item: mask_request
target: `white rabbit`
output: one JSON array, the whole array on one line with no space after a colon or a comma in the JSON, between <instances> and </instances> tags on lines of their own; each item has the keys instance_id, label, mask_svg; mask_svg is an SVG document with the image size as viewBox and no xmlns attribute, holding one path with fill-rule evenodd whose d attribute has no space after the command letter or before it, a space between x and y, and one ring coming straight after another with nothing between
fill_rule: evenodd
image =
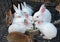
<instances>
[{"instance_id":1,"label":"white rabbit","mask_svg":"<svg viewBox=\"0 0 60 42\"><path fill-rule=\"evenodd\" d=\"M55 36L56 38L57 33L57 29L53 24L48 22L44 22L36 21L35 24L36 27L40 30L41 34L45 35L42 37L45 39L50 39L50 40L54 38Z\"/></svg>"},{"instance_id":2,"label":"white rabbit","mask_svg":"<svg viewBox=\"0 0 60 42\"><path fill-rule=\"evenodd\" d=\"M33 19L33 17L31 16L33 12L33 11L28 5L27 6L25 2L23 2L24 4L24 6L21 2L22 10L23 14L25 18L30 20L32 24L34 22Z\"/></svg>"},{"instance_id":3,"label":"white rabbit","mask_svg":"<svg viewBox=\"0 0 60 42\"><path fill-rule=\"evenodd\" d=\"M26 4L26 2L23 2L23 4L21 2L22 10L23 12L26 12L27 14L32 15L33 12L32 7ZM23 5L24 4L24 5Z\"/></svg>"},{"instance_id":4,"label":"white rabbit","mask_svg":"<svg viewBox=\"0 0 60 42\"><path fill-rule=\"evenodd\" d=\"M14 32L18 32L25 33L26 29L24 25L20 24L22 25L17 24L14 24L10 25L8 29L8 33Z\"/></svg>"},{"instance_id":5,"label":"white rabbit","mask_svg":"<svg viewBox=\"0 0 60 42\"><path fill-rule=\"evenodd\" d=\"M10 25L8 31L9 33L14 32L18 32L25 33L26 29L25 24L24 26L24 22L25 18L21 18L19 19L18 17L16 20L15 18L11 26Z\"/></svg>"},{"instance_id":6,"label":"white rabbit","mask_svg":"<svg viewBox=\"0 0 60 42\"><path fill-rule=\"evenodd\" d=\"M18 4L18 8L14 5L13 4L14 11L15 9L14 18L20 17L24 16L22 14L22 10L20 8L20 4Z\"/></svg>"},{"instance_id":7,"label":"white rabbit","mask_svg":"<svg viewBox=\"0 0 60 42\"><path fill-rule=\"evenodd\" d=\"M51 22L51 14L48 9L47 10L44 3L43 6L42 4L39 10L39 11L36 12L33 17L35 21L36 20L39 20L45 22Z\"/></svg>"},{"instance_id":8,"label":"white rabbit","mask_svg":"<svg viewBox=\"0 0 60 42\"><path fill-rule=\"evenodd\" d=\"M20 8L20 4L18 4L18 9L14 4L13 6L15 11L13 21L12 23L20 23L22 18L23 18L22 11Z\"/></svg>"}]
</instances>

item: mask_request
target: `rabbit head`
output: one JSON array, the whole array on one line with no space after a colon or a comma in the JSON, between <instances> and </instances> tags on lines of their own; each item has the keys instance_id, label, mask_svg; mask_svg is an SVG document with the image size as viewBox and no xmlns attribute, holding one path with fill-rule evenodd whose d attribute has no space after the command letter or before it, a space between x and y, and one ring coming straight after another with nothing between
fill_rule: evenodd
<instances>
[{"instance_id":1,"label":"rabbit head","mask_svg":"<svg viewBox=\"0 0 60 42\"><path fill-rule=\"evenodd\" d=\"M43 6L42 4L39 10L39 11L36 12L33 17L35 21L40 19L41 17L42 19L42 16L44 13L46 9L45 4L43 4Z\"/></svg>"},{"instance_id":2,"label":"rabbit head","mask_svg":"<svg viewBox=\"0 0 60 42\"><path fill-rule=\"evenodd\" d=\"M27 26L31 23L30 20L26 19L24 19L24 25Z\"/></svg>"},{"instance_id":3,"label":"rabbit head","mask_svg":"<svg viewBox=\"0 0 60 42\"><path fill-rule=\"evenodd\" d=\"M32 7L26 4L26 2L23 2L23 4L21 3L21 6L22 6L22 11L24 12L24 14L32 15L33 12ZM24 5L23 4L24 4Z\"/></svg>"},{"instance_id":4,"label":"rabbit head","mask_svg":"<svg viewBox=\"0 0 60 42\"><path fill-rule=\"evenodd\" d=\"M33 25L30 20L26 19L24 21L24 25L25 25L27 29L33 29Z\"/></svg>"},{"instance_id":5,"label":"rabbit head","mask_svg":"<svg viewBox=\"0 0 60 42\"><path fill-rule=\"evenodd\" d=\"M18 9L13 3L13 7L15 11L14 16L15 17L22 17L22 12L20 8L20 4L18 4Z\"/></svg>"}]
</instances>

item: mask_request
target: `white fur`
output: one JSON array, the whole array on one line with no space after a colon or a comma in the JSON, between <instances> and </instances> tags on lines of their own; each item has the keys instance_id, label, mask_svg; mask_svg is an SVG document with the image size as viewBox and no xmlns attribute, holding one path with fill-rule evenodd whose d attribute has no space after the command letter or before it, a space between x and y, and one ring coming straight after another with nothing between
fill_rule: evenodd
<instances>
[{"instance_id":1,"label":"white fur","mask_svg":"<svg viewBox=\"0 0 60 42\"><path fill-rule=\"evenodd\" d=\"M33 17L35 21L36 20L39 20L45 22L51 22L51 14L49 10L47 9L45 9L44 13L41 12L41 8L46 6L43 6L44 4L40 7L40 10L35 13ZM38 15L38 19L37 17Z\"/></svg>"},{"instance_id":2,"label":"white fur","mask_svg":"<svg viewBox=\"0 0 60 42\"><path fill-rule=\"evenodd\" d=\"M23 16L23 13L20 9L20 5L18 3L18 9L14 4L13 6L15 11L13 20L12 25L9 26L8 31L9 33L14 32L18 32L25 33L25 31L29 29L33 29L33 26L30 20L32 20L32 17L28 16L30 17L27 19ZM24 23L25 18L26 19L28 23L27 27ZM22 17L19 17L20 16Z\"/></svg>"},{"instance_id":3,"label":"white fur","mask_svg":"<svg viewBox=\"0 0 60 42\"><path fill-rule=\"evenodd\" d=\"M26 29L24 25L20 24L22 25L15 24L11 24L13 25L9 26L8 31L8 33L14 32L18 32L25 33Z\"/></svg>"},{"instance_id":4,"label":"white fur","mask_svg":"<svg viewBox=\"0 0 60 42\"><path fill-rule=\"evenodd\" d=\"M33 25L30 20L27 19L28 23L28 26L25 27L28 29L33 29Z\"/></svg>"},{"instance_id":5,"label":"white fur","mask_svg":"<svg viewBox=\"0 0 60 42\"><path fill-rule=\"evenodd\" d=\"M29 15L32 15L33 11L31 7L32 7L27 5L26 2L23 2L23 4L21 2L22 10L24 12L28 13ZM23 5L24 4L24 5Z\"/></svg>"},{"instance_id":6,"label":"white fur","mask_svg":"<svg viewBox=\"0 0 60 42\"><path fill-rule=\"evenodd\" d=\"M11 27L10 25L8 31L9 33L14 32L18 32L25 33L26 30L33 29L33 26L28 19L27 22L28 20L28 24L27 27L24 23L24 19L22 17L19 21L19 19L13 23L12 23Z\"/></svg>"},{"instance_id":7,"label":"white fur","mask_svg":"<svg viewBox=\"0 0 60 42\"><path fill-rule=\"evenodd\" d=\"M38 25L36 21L35 25L40 31L44 36L42 37L45 39L54 39L52 38L56 37L57 33L57 29L53 24L48 22L44 22Z\"/></svg>"},{"instance_id":8,"label":"white fur","mask_svg":"<svg viewBox=\"0 0 60 42\"><path fill-rule=\"evenodd\" d=\"M23 23L25 18L14 18L12 24L16 24L14 23L19 24Z\"/></svg>"},{"instance_id":9,"label":"white fur","mask_svg":"<svg viewBox=\"0 0 60 42\"><path fill-rule=\"evenodd\" d=\"M23 2L23 4L21 3L21 6L22 6L22 12L23 12L23 15L25 17L26 14L28 14L30 16L27 19L30 20L32 24L34 22L33 17L31 16L33 12L33 10L31 9L31 7L28 6L26 3L26 2ZM23 5L24 4L24 5Z\"/></svg>"}]
</instances>

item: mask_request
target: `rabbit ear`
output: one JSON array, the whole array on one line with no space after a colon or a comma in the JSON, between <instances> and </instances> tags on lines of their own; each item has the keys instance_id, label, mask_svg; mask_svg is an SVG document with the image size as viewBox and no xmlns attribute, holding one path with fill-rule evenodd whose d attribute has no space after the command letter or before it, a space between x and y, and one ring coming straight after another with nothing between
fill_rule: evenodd
<instances>
[{"instance_id":1,"label":"rabbit ear","mask_svg":"<svg viewBox=\"0 0 60 42\"><path fill-rule=\"evenodd\" d=\"M24 6L26 7L27 6L26 2L23 2Z\"/></svg>"},{"instance_id":2,"label":"rabbit ear","mask_svg":"<svg viewBox=\"0 0 60 42\"><path fill-rule=\"evenodd\" d=\"M21 2L21 7L23 10L24 6Z\"/></svg>"},{"instance_id":3,"label":"rabbit ear","mask_svg":"<svg viewBox=\"0 0 60 42\"><path fill-rule=\"evenodd\" d=\"M9 11L9 15L12 16L12 13L10 9Z\"/></svg>"},{"instance_id":4,"label":"rabbit ear","mask_svg":"<svg viewBox=\"0 0 60 42\"><path fill-rule=\"evenodd\" d=\"M39 11L42 13L44 13L46 8L44 3L43 6L42 4Z\"/></svg>"},{"instance_id":5,"label":"rabbit ear","mask_svg":"<svg viewBox=\"0 0 60 42\"><path fill-rule=\"evenodd\" d=\"M18 8L20 11L20 4L18 4Z\"/></svg>"},{"instance_id":6,"label":"rabbit ear","mask_svg":"<svg viewBox=\"0 0 60 42\"><path fill-rule=\"evenodd\" d=\"M12 16L13 15L11 11L12 10L8 10L8 12L6 12L6 16Z\"/></svg>"},{"instance_id":7,"label":"rabbit ear","mask_svg":"<svg viewBox=\"0 0 60 42\"><path fill-rule=\"evenodd\" d=\"M17 8L13 3L13 7L16 12Z\"/></svg>"}]
</instances>

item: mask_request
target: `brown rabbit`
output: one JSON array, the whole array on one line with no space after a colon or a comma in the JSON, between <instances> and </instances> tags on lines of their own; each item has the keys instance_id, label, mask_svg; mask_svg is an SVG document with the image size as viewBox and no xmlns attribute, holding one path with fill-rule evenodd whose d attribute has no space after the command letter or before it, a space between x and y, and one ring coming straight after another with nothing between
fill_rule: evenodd
<instances>
[{"instance_id":1,"label":"brown rabbit","mask_svg":"<svg viewBox=\"0 0 60 42\"><path fill-rule=\"evenodd\" d=\"M32 42L29 36L26 35L19 32L13 32L9 34L8 34L7 38L8 42Z\"/></svg>"},{"instance_id":2,"label":"brown rabbit","mask_svg":"<svg viewBox=\"0 0 60 42\"><path fill-rule=\"evenodd\" d=\"M55 9L60 13L60 4L58 5L57 5Z\"/></svg>"},{"instance_id":3,"label":"brown rabbit","mask_svg":"<svg viewBox=\"0 0 60 42\"><path fill-rule=\"evenodd\" d=\"M6 23L8 27L11 23L12 23L13 15L11 11L12 10L10 10L6 12Z\"/></svg>"}]
</instances>

